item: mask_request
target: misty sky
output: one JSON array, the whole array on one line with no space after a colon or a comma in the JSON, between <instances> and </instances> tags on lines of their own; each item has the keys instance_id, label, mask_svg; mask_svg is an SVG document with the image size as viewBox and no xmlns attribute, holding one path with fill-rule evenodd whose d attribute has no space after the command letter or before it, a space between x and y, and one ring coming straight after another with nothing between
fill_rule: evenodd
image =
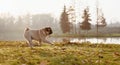
<instances>
[{"instance_id":1,"label":"misty sky","mask_svg":"<svg viewBox=\"0 0 120 65\"><path fill-rule=\"evenodd\" d=\"M81 16L83 13L83 9L87 7L87 5L90 9L90 12L92 17L90 18L94 19L91 21L94 23L96 16L95 18L96 14L96 0L0 0L0 13L9 13L13 15L21 15L29 13L33 14L36 13L48 13L52 15L57 18L58 18L63 9L63 6L66 5L67 5L67 9L71 4L72 6L75 2L76 4L75 7L76 5L77 18L81 18L78 16ZM99 8L101 8L102 12L103 12L105 17L107 20L107 22L112 23L110 22L116 21L120 21L120 0L99 0Z\"/></svg>"}]
</instances>

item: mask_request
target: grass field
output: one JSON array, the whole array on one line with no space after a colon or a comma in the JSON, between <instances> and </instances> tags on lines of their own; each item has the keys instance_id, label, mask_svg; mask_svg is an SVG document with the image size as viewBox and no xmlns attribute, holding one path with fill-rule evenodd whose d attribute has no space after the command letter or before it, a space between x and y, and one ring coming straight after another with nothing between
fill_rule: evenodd
<instances>
[{"instance_id":1,"label":"grass field","mask_svg":"<svg viewBox=\"0 0 120 65\"><path fill-rule=\"evenodd\" d=\"M100 43L102 44L93 44L89 42L76 43L64 42L55 42L54 45L44 44L43 44L40 46L37 45L37 43L33 49L32 49L27 46L26 42L22 41L0 41L0 65L120 65L120 45L116 44L104 44Z\"/></svg>"}]
</instances>

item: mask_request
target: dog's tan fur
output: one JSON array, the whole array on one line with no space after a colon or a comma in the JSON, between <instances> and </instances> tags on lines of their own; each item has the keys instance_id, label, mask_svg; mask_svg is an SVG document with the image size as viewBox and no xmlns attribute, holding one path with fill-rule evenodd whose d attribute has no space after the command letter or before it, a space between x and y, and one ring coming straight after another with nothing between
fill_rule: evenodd
<instances>
[{"instance_id":1,"label":"dog's tan fur","mask_svg":"<svg viewBox=\"0 0 120 65\"><path fill-rule=\"evenodd\" d=\"M25 29L24 37L25 37L28 42L30 47L33 47L33 43L32 40L34 40L39 41L40 45L42 41L43 42L53 44L47 40L46 41L46 37L50 35L51 33L52 35L52 29L49 27L47 27L39 30L31 30L28 28Z\"/></svg>"}]
</instances>

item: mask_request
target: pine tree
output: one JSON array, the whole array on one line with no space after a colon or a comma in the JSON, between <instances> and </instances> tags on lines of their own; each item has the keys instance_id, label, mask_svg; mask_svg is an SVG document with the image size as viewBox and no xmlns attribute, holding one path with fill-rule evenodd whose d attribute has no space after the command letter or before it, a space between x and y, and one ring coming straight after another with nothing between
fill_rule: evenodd
<instances>
[{"instance_id":1,"label":"pine tree","mask_svg":"<svg viewBox=\"0 0 120 65\"><path fill-rule=\"evenodd\" d=\"M88 14L89 10L87 7L84 11L83 17L81 18L83 18L83 22L81 23L80 28L83 30L90 30L91 28L91 23L88 22L92 20L88 17L90 17L89 14L90 16L89 12Z\"/></svg>"},{"instance_id":2,"label":"pine tree","mask_svg":"<svg viewBox=\"0 0 120 65\"><path fill-rule=\"evenodd\" d=\"M63 33L71 32L70 31L70 23L68 17L68 15L66 11L66 6L64 6L64 9L61 15L60 21L60 25Z\"/></svg>"}]
</instances>

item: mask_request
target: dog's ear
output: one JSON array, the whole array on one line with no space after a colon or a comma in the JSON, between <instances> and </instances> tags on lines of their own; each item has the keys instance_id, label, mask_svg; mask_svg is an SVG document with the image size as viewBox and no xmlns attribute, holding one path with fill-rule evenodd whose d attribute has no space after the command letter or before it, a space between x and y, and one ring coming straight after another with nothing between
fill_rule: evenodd
<instances>
[{"instance_id":1,"label":"dog's ear","mask_svg":"<svg viewBox=\"0 0 120 65\"><path fill-rule=\"evenodd\" d=\"M25 31L28 31L29 29L30 28L26 28Z\"/></svg>"}]
</instances>

